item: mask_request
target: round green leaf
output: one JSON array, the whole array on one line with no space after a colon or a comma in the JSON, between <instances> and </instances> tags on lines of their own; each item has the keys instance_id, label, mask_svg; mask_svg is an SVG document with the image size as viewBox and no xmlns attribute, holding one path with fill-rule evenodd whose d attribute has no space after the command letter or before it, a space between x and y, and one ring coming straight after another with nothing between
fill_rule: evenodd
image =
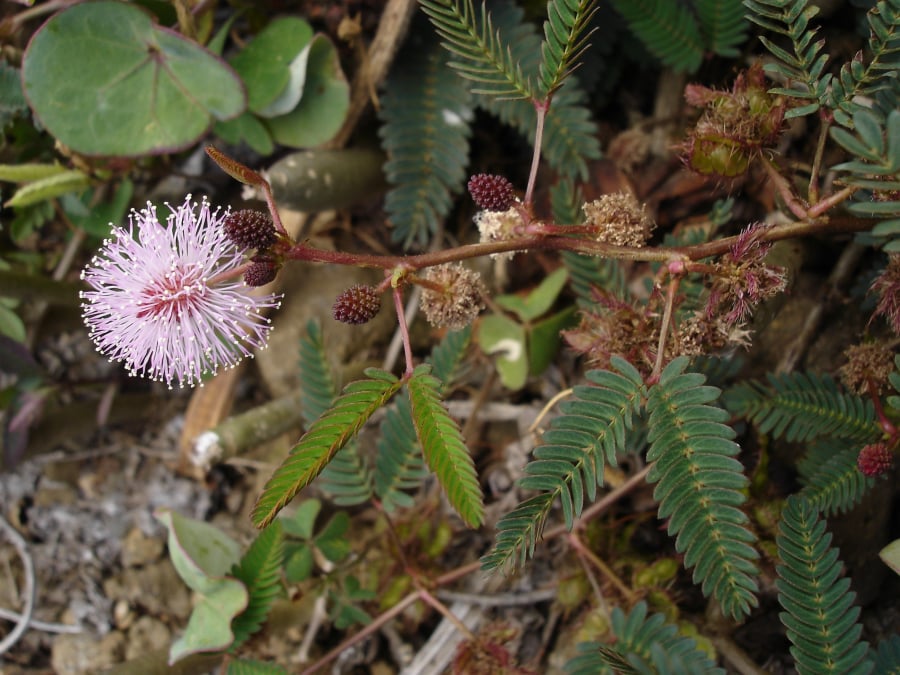
<instances>
[{"instance_id":1,"label":"round green leaf","mask_svg":"<svg viewBox=\"0 0 900 675\"><path fill-rule=\"evenodd\" d=\"M288 114L268 119L266 122L276 142L287 146L301 148L317 146L329 141L340 129L349 108L350 96L350 87L341 69L336 49L325 36L317 35L311 42L307 65L306 77L301 100L295 109Z\"/></svg>"},{"instance_id":2,"label":"round green leaf","mask_svg":"<svg viewBox=\"0 0 900 675\"><path fill-rule=\"evenodd\" d=\"M102 1L75 5L54 15L34 35L25 52L23 67L23 86L32 109L43 125L61 142L80 153L97 156L137 156L175 151L194 144L212 126L213 118L223 120L237 116L245 109L245 96L240 79L223 61L197 44L172 31L154 24L149 14L135 6L118 2Z\"/></svg>"},{"instance_id":3,"label":"round green leaf","mask_svg":"<svg viewBox=\"0 0 900 675\"><path fill-rule=\"evenodd\" d=\"M528 374L528 359L526 343L526 333L524 327L507 317L500 315L488 315L483 318L479 325L478 342L484 352L495 357L495 362L497 370L503 385L512 390L520 389L525 385Z\"/></svg>"},{"instance_id":4,"label":"round green leaf","mask_svg":"<svg viewBox=\"0 0 900 675\"><path fill-rule=\"evenodd\" d=\"M312 28L304 21L298 18L285 17L272 21L240 52L230 59L230 63L246 84L249 110L258 113L276 100L286 89L291 77L290 66L297 56L308 44L313 34Z\"/></svg>"}]
</instances>

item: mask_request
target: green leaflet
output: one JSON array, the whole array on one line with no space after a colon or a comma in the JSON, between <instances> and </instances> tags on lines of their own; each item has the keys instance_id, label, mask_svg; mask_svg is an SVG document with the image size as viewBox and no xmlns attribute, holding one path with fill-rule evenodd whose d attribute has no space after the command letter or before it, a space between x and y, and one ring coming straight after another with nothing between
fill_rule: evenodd
<instances>
[{"instance_id":1,"label":"green leaflet","mask_svg":"<svg viewBox=\"0 0 900 675\"><path fill-rule=\"evenodd\" d=\"M716 597L724 613L738 619L745 617L757 602L755 577L759 574L753 561L759 556L752 545L757 539L744 525L748 518L738 507L746 500L741 490L748 484L740 463L735 458L740 448L731 440L735 433L723 423L728 419L728 412L711 405L718 398L719 389L705 385L705 375L684 372L689 359L681 357L672 361L664 370L658 383L649 389L647 408L650 413L647 462L654 462L647 481L658 483L653 495L660 503L657 517L669 518L668 532L676 536L676 550L685 554L685 568L694 568L694 581L701 584L704 595Z\"/></svg>"},{"instance_id":2,"label":"green leaflet","mask_svg":"<svg viewBox=\"0 0 900 675\"><path fill-rule=\"evenodd\" d=\"M601 155L596 126L585 103L586 97L575 77L569 77L555 93L545 120L541 157L562 176L588 179L587 160L599 158ZM541 60L541 40L533 26L523 20L524 12L512 3L499 1L491 4L491 18L506 40L513 57L525 73L535 77L539 75ZM479 105L519 131L533 144L535 139L536 113L533 101L524 99L502 99L488 95L478 95L477 100Z\"/></svg>"},{"instance_id":3,"label":"green leaflet","mask_svg":"<svg viewBox=\"0 0 900 675\"><path fill-rule=\"evenodd\" d=\"M678 71L695 72L703 59L704 47L699 28L688 8L682 4L663 0L613 0L612 4L625 19L630 28L647 48L665 64Z\"/></svg>"},{"instance_id":4,"label":"green leaflet","mask_svg":"<svg viewBox=\"0 0 900 675\"><path fill-rule=\"evenodd\" d=\"M374 470L374 489L385 511L390 512L398 508L405 508L413 505L415 500L405 491L418 488L427 472L420 448L408 397L398 397L394 405L390 406L381 425ZM462 330L449 332L433 350L429 360L433 375L444 384L442 389L456 378L458 368L470 343L472 330L470 326Z\"/></svg>"},{"instance_id":5,"label":"green leaflet","mask_svg":"<svg viewBox=\"0 0 900 675\"><path fill-rule=\"evenodd\" d=\"M590 33L585 34L587 26L596 11L596 0L551 0L547 6L548 18L544 24L545 39L542 44L542 61L540 67L540 81L545 96L551 96L573 70L577 67L575 63L589 45L587 43Z\"/></svg>"},{"instance_id":6,"label":"green leaflet","mask_svg":"<svg viewBox=\"0 0 900 675\"><path fill-rule=\"evenodd\" d=\"M594 501L597 486L602 483L605 460L615 465L615 454L625 446L625 432L632 427L633 418L640 406L643 383L639 371L622 359L614 357L612 364L619 372L595 370L585 374L590 384L575 387L573 397L560 404L561 415L553 420L540 445L534 452L535 459L526 466L526 475L518 482L522 488L539 490L543 493L525 501L498 521L495 547L482 561L482 568L491 570L521 563L533 553L536 539L555 499L561 499L567 526L571 528L575 517L581 514L585 498Z\"/></svg>"},{"instance_id":7,"label":"green leaflet","mask_svg":"<svg viewBox=\"0 0 900 675\"><path fill-rule=\"evenodd\" d=\"M476 83L473 92L494 97L512 97L528 99L536 99L536 92L530 79L524 74L521 66L514 57L509 46L501 40L500 32L494 28L491 15L487 10L486 3L482 3L480 15L476 16L472 0L420 0L420 4L444 42L442 46L461 60L453 60L449 64L464 78Z\"/></svg>"},{"instance_id":8,"label":"green leaflet","mask_svg":"<svg viewBox=\"0 0 900 675\"><path fill-rule=\"evenodd\" d=\"M616 639L614 645L602 645L596 642L583 642L578 645L579 655L570 660L564 668L569 675L593 675L612 672L633 673L702 673L712 675L724 675L724 670L715 666L706 653L699 648L695 640L679 634L677 626L666 622L666 617L660 613L647 617L648 607L646 601L640 601L627 615L618 607L614 608L611 616L612 632Z\"/></svg>"},{"instance_id":9,"label":"green leaflet","mask_svg":"<svg viewBox=\"0 0 900 675\"><path fill-rule=\"evenodd\" d=\"M726 396L726 407L735 414L746 418L757 424L761 433L771 434L775 439L784 436L788 441L806 441L823 436L851 439L864 442L876 440L882 433L875 419L874 407L870 401L840 391L835 381L829 375L790 373L777 375L768 374L768 384L755 381L746 381L730 389Z\"/></svg>"},{"instance_id":10,"label":"green leaflet","mask_svg":"<svg viewBox=\"0 0 900 675\"><path fill-rule=\"evenodd\" d=\"M252 512L251 518L257 527L263 527L269 524L283 507L304 487L316 478L339 450L354 436L377 409L385 404L402 386L402 382L389 373L375 369L368 369L368 379L350 383L329 409L311 425L267 483Z\"/></svg>"},{"instance_id":11,"label":"green leaflet","mask_svg":"<svg viewBox=\"0 0 900 675\"><path fill-rule=\"evenodd\" d=\"M317 321L311 320L307 324L307 336L301 340L299 354L301 399L302 411L307 424L311 424L329 408L337 392L325 350L321 328ZM372 472L361 456L357 444L351 440L334 455L319 477L319 485L336 505L355 505L369 501L373 493L373 481Z\"/></svg>"},{"instance_id":12,"label":"green leaflet","mask_svg":"<svg viewBox=\"0 0 900 675\"><path fill-rule=\"evenodd\" d=\"M232 621L232 627L235 637L231 650L233 651L260 628L265 621L274 599L282 593L281 578L281 568L284 556L283 534L281 522L277 520L261 531L242 557L240 561L232 570L232 575L244 583L249 595L248 607Z\"/></svg>"},{"instance_id":13,"label":"green leaflet","mask_svg":"<svg viewBox=\"0 0 900 675\"><path fill-rule=\"evenodd\" d=\"M776 568L779 577L776 581L779 602L786 611L779 614L792 644L791 651L799 674L863 675L869 672L872 664L865 660L868 644L858 641L863 627L857 621L860 609L852 605L856 595L849 590L850 579L840 578L841 566L837 549L830 547L831 535L825 531L825 523L819 519L815 508L802 498L792 497L787 500L776 542L782 564Z\"/></svg>"},{"instance_id":14,"label":"green leaflet","mask_svg":"<svg viewBox=\"0 0 900 675\"><path fill-rule=\"evenodd\" d=\"M468 161L471 109L471 98L466 81L456 75L443 61L443 51L423 21L397 59L386 84L380 114L383 123L379 131L382 147L388 155L384 170L391 187L386 197L385 206L394 229L393 238L407 246L412 244L425 245L453 206L453 195L461 190L465 181Z\"/></svg>"},{"instance_id":15,"label":"green leaflet","mask_svg":"<svg viewBox=\"0 0 900 675\"><path fill-rule=\"evenodd\" d=\"M855 506L875 483L875 478L864 476L857 466L857 459L862 446L858 443L829 439L814 442L806 455L798 464L800 478L804 485L800 495L826 516L844 513Z\"/></svg>"},{"instance_id":16,"label":"green leaflet","mask_svg":"<svg viewBox=\"0 0 900 675\"><path fill-rule=\"evenodd\" d=\"M430 372L430 366L418 366L407 382L411 412L413 420L426 462L445 492L451 505L467 525L477 527L482 524L484 516L483 500L473 462L462 438L458 425L448 414L440 398L441 383Z\"/></svg>"}]
</instances>

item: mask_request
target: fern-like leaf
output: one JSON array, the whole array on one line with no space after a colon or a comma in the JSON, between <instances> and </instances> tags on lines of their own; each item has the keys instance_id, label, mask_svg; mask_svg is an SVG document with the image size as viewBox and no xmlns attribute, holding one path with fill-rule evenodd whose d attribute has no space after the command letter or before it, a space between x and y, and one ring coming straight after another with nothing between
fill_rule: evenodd
<instances>
[{"instance_id":1,"label":"fern-like leaf","mask_svg":"<svg viewBox=\"0 0 900 675\"><path fill-rule=\"evenodd\" d=\"M604 462L615 465L617 452L624 449L627 430L632 428L634 414L639 410L643 388L642 376L632 365L615 356L611 363L619 372L597 370L588 372L585 377L591 384L575 387L571 398L560 404L561 415L552 421L549 429L544 433L541 445L533 451L535 459L525 466L525 476L517 482L522 489L537 490L542 493L525 501L498 521L495 547L482 561L482 568L489 570L508 566L516 560L520 565L527 556L533 556L535 543L550 509L558 497L561 501L567 526L571 528L575 517L581 514L585 498L594 501L598 484L603 484Z\"/></svg>"},{"instance_id":2,"label":"fern-like leaf","mask_svg":"<svg viewBox=\"0 0 900 675\"><path fill-rule=\"evenodd\" d=\"M877 650L873 650L873 668L872 672L881 675L900 675L900 634L895 634L883 639L878 645Z\"/></svg>"},{"instance_id":3,"label":"fern-like leaf","mask_svg":"<svg viewBox=\"0 0 900 675\"><path fill-rule=\"evenodd\" d=\"M867 442L876 440L881 434L872 403L857 396L841 392L832 377L825 375L793 373L776 375L768 374L768 385L757 381L747 381L730 389L726 398L727 407L735 414L753 421L761 432L777 438L784 436L788 441L805 441L824 436Z\"/></svg>"},{"instance_id":4,"label":"fern-like leaf","mask_svg":"<svg viewBox=\"0 0 900 675\"><path fill-rule=\"evenodd\" d=\"M574 69L577 61L588 46L587 41L590 34L585 32L590 21L596 10L596 0L551 0L548 5L548 18L544 24L545 39L542 45L542 60L540 68L540 80L545 96L551 96Z\"/></svg>"},{"instance_id":5,"label":"fern-like leaf","mask_svg":"<svg viewBox=\"0 0 900 675\"><path fill-rule=\"evenodd\" d=\"M380 427L380 437L377 443L377 457L375 463L375 492L382 504L382 508L389 514L398 508L407 508L413 506L414 500L406 491L416 489L428 474L419 444L412 416L408 397L400 396L388 410Z\"/></svg>"},{"instance_id":6,"label":"fern-like leaf","mask_svg":"<svg viewBox=\"0 0 900 675\"><path fill-rule=\"evenodd\" d=\"M760 40L776 59L774 63L765 64L764 69L787 81L789 86L772 88L771 93L809 101L807 105L791 109L786 113L786 117L803 116L817 111L828 95L829 77L823 77L823 71L829 56L821 52L824 42L816 39L817 28L811 27L808 22L819 12L818 7L808 4L808 0L744 0L743 4L749 9L748 19L764 28L786 36L791 40L793 54L780 47L766 37L760 36Z\"/></svg>"},{"instance_id":7,"label":"fern-like leaf","mask_svg":"<svg viewBox=\"0 0 900 675\"><path fill-rule=\"evenodd\" d=\"M619 606L614 608L611 616L612 632L616 639L613 645L604 645L594 642L582 642L578 646L579 655L570 660L564 668L569 675L594 675L607 672L646 673L700 673L712 675L724 674L724 670L716 666L692 638L680 635L676 626L668 623L662 614L647 615L647 603L641 600L626 616Z\"/></svg>"},{"instance_id":8,"label":"fern-like leaf","mask_svg":"<svg viewBox=\"0 0 900 675\"><path fill-rule=\"evenodd\" d=\"M300 339L299 352L299 370L301 413L306 424L310 424L320 417L331 405L336 395L337 390L325 350L321 327L317 320L309 320L306 326L306 336Z\"/></svg>"},{"instance_id":9,"label":"fern-like leaf","mask_svg":"<svg viewBox=\"0 0 900 675\"><path fill-rule=\"evenodd\" d=\"M243 582L247 589L249 598L247 608L232 621L232 628L235 638L231 646L232 651L258 630L266 620L272 604L281 591L281 577L280 572L284 557L283 534L281 523L276 521L261 531L232 571L233 576Z\"/></svg>"},{"instance_id":10,"label":"fern-like leaf","mask_svg":"<svg viewBox=\"0 0 900 675\"><path fill-rule=\"evenodd\" d=\"M805 457L798 464L798 471L804 486L799 494L827 517L848 511L861 501L866 492L875 484L875 478L866 476L860 472L857 466L860 444L830 439L815 443Z\"/></svg>"},{"instance_id":11,"label":"fern-like leaf","mask_svg":"<svg viewBox=\"0 0 900 675\"><path fill-rule=\"evenodd\" d=\"M442 50L435 40L428 40L431 30L424 18L418 28L423 34L415 33L398 57L386 83L380 113L383 123L379 130L382 146L389 157L384 170L391 187L386 197L385 208L394 227L392 238L407 245L426 245L452 207L453 195L461 191L466 178L472 105L467 83L456 75L444 62Z\"/></svg>"},{"instance_id":12,"label":"fern-like leaf","mask_svg":"<svg viewBox=\"0 0 900 675\"><path fill-rule=\"evenodd\" d=\"M678 71L687 72L695 72L703 60L704 47L696 21L690 11L683 4L665 0L612 0L612 4L625 20L631 30L649 50L666 65Z\"/></svg>"},{"instance_id":13,"label":"fern-like leaf","mask_svg":"<svg viewBox=\"0 0 900 675\"><path fill-rule=\"evenodd\" d=\"M596 126L585 103L585 94L578 84L577 78L573 76L567 79L555 94L545 119L541 157L562 176L588 178L587 160L599 158L601 155ZM512 56L528 76L538 76L540 68L541 40L534 27L523 19L523 10L508 2L498 2L492 6L492 19L509 41ZM521 99L500 99L490 96L478 96L478 102L482 107L522 133L533 144L535 140L536 112L532 101Z\"/></svg>"},{"instance_id":14,"label":"fern-like leaf","mask_svg":"<svg viewBox=\"0 0 900 675\"><path fill-rule=\"evenodd\" d=\"M723 423L730 417L724 409L712 405L721 393L717 388L706 386L704 375L683 372L689 359L681 357L672 361L664 370L658 383L649 389L647 408L650 414L647 461L654 462L647 480L658 484L653 495L659 502L658 517L669 518L668 531L676 536L676 550L685 553L684 566L694 569L694 583L700 583L704 594L715 597L726 614L738 619L747 615L757 603L755 576L759 573L753 561L759 556L752 546L756 538L745 526L747 516L738 507L746 500L742 492L748 482L742 471L743 467L735 457L740 449L732 440L735 432Z\"/></svg>"},{"instance_id":15,"label":"fern-like leaf","mask_svg":"<svg viewBox=\"0 0 900 675\"><path fill-rule=\"evenodd\" d=\"M380 437L377 444L378 451L375 468L375 491L385 511L391 512L397 508L411 507L415 502L405 491L417 488L428 474L413 423L408 397L398 397L394 405L390 406L380 427ZM428 360L432 367L432 373L445 387L456 378L459 366L470 342L472 330L470 325L461 330L449 332L433 350Z\"/></svg>"},{"instance_id":16,"label":"fern-like leaf","mask_svg":"<svg viewBox=\"0 0 900 675\"><path fill-rule=\"evenodd\" d=\"M307 424L311 424L329 408L337 393L326 353L320 325L317 321L311 320L307 323L307 334L300 342L299 375L302 413ZM319 477L319 486L336 505L347 506L360 504L370 500L373 493L373 480L372 471L361 456L358 445L351 441L338 451Z\"/></svg>"},{"instance_id":17,"label":"fern-like leaf","mask_svg":"<svg viewBox=\"0 0 900 675\"><path fill-rule=\"evenodd\" d=\"M748 25L744 11L741 5L733 0L695 0L694 4L697 14L699 26L703 41L707 48L719 56L735 58L741 55L737 48L746 40Z\"/></svg>"},{"instance_id":18,"label":"fern-like leaf","mask_svg":"<svg viewBox=\"0 0 900 675\"><path fill-rule=\"evenodd\" d=\"M483 499L472 459L466 447L457 423L450 417L440 398L441 383L430 373L431 367L423 364L417 368L407 382L412 417L426 462L445 492L451 505L468 526L477 527L483 522L484 514Z\"/></svg>"},{"instance_id":19,"label":"fern-like leaf","mask_svg":"<svg viewBox=\"0 0 900 675\"><path fill-rule=\"evenodd\" d=\"M849 590L850 578L840 578L841 564L838 550L830 547L831 535L825 531L825 522L819 519L815 508L802 498L790 497L783 512L779 534L776 538L781 565L776 566L778 577L776 584L779 602L786 611L780 614L781 621L786 626L797 671L802 675L810 674L863 675L870 672L871 664L865 660L868 644L859 640L862 627L857 621L861 609L853 605L855 594Z\"/></svg>"},{"instance_id":20,"label":"fern-like leaf","mask_svg":"<svg viewBox=\"0 0 900 675\"><path fill-rule=\"evenodd\" d=\"M419 0L423 11L428 15L441 38L446 49L461 59L449 63L461 76L476 83L474 92L494 97L535 99L535 91L531 81L526 77L507 45L501 38L500 31L495 29L484 2L481 6L480 16L476 15L472 0Z\"/></svg>"},{"instance_id":21,"label":"fern-like leaf","mask_svg":"<svg viewBox=\"0 0 900 675\"><path fill-rule=\"evenodd\" d=\"M333 457L359 430L377 409L384 405L401 387L402 382L388 372L369 368L366 372L369 378L348 384L330 409L312 424L266 484L252 512L251 517L255 525L260 528L269 524L283 507L304 487L317 477Z\"/></svg>"},{"instance_id":22,"label":"fern-like leaf","mask_svg":"<svg viewBox=\"0 0 900 675\"><path fill-rule=\"evenodd\" d=\"M288 671L275 664L271 664L251 659L234 659L229 661L228 666L227 675L289 675Z\"/></svg>"},{"instance_id":23,"label":"fern-like leaf","mask_svg":"<svg viewBox=\"0 0 900 675\"><path fill-rule=\"evenodd\" d=\"M862 108L855 99L861 96L871 98L883 91L891 92L895 107L900 88L897 77L897 70L900 66L900 59L896 58L900 50L900 3L896 0L882 0L868 11L870 57L867 65L860 54L842 67L839 75L831 80L829 105L834 111L835 120L843 126L852 127L852 115Z\"/></svg>"}]
</instances>

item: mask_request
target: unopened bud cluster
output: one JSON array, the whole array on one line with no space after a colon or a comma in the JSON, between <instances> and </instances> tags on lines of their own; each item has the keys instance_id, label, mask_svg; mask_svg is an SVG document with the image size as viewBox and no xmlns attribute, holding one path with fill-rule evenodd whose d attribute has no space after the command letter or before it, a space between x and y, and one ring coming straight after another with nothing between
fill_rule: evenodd
<instances>
[{"instance_id":1,"label":"unopened bud cluster","mask_svg":"<svg viewBox=\"0 0 900 675\"><path fill-rule=\"evenodd\" d=\"M277 234L271 218L268 214L257 210L245 209L228 213L223 222L223 228L227 237L238 247L246 249L256 249L262 251L270 249L277 242Z\"/></svg>"},{"instance_id":2,"label":"unopened bud cluster","mask_svg":"<svg viewBox=\"0 0 900 675\"><path fill-rule=\"evenodd\" d=\"M859 454L857 461L857 465L860 472L866 476L873 477L883 474L890 470L893 464L893 457L891 451L885 443L873 443L863 447Z\"/></svg>"},{"instance_id":3,"label":"unopened bud cluster","mask_svg":"<svg viewBox=\"0 0 900 675\"><path fill-rule=\"evenodd\" d=\"M486 293L486 289L477 272L468 269L459 263L448 263L429 268L422 277L430 284L422 289L421 308L428 322L436 328L447 328L451 330L459 330L470 324L484 307L482 298ZM435 290L434 286L439 287L443 290Z\"/></svg>"},{"instance_id":4,"label":"unopened bud cluster","mask_svg":"<svg viewBox=\"0 0 900 675\"><path fill-rule=\"evenodd\" d=\"M475 204L480 208L489 211L505 211L512 206L515 198L514 189L509 180L502 176L482 173L473 175L468 182L468 190Z\"/></svg>"},{"instance_id":5,"label":"unopened bud cluster","mask_svg":"<svg viewBox=\"0 0 900 675\"><path fill-rule=\"evenodd\" d=\"M358 325L366 323L376 316L381 307L381 296L374 287L366 285L356 285L340 293L335 301L332 310L332 315L334 319L343 323Z\"/></svg>"},{"instance_id":6,"label":"unopened bud cluster","mask_svg":"<svg viewBox=\"0 0 900 675\"><path fill-rule=\"evenodd\" d=\"M244 273L244 280L247 285L253 287L263 286L275 280L280 266L274 260L267 256L259 255L251 259L251 264Z\"/></svg>"},{"instance_id":7,"label":"unopened bud cluster","mask_svg":"<svg viewBox=\"0 0 900 675\"><path fill-rule=\"evenodd\" d=\"M621 246L641 247L646 244L655 226L654 222L646 213L645 209L630 192L624 191L605 195L599 199L586 203L582 206L586 219L585 225L594 231L596 239L601 242Z\"/></svg>"}]
</instances>

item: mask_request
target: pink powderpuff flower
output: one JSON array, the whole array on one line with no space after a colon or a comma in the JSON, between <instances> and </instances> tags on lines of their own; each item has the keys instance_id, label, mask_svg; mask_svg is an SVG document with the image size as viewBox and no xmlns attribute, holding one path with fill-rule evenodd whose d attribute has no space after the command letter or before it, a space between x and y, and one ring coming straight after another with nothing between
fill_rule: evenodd
<instances>
[{"instance_id":1,"label":"pink powderpuff flower","mask_svg":"<svg viewBox=\"0 0 900 675\"><path fill-rule=\"evenodd\" d=\"M222 223L229 213L212 210L205 198L199 205L188 195L184 203L171 211L162 225L152 204L129 215L129 228L113 227L111 238L104 241L102 249L83 270L81 277L92 289L81 293L84 320L99 351L114 361L123 361L129 373L172 384L195 386L204 373L215 373L221 367L231 367L266 344L272 326L262 310L280 306L280 295L255 296L241 278L245 251L229 241Z\"/></svg>"}]
</instances>

